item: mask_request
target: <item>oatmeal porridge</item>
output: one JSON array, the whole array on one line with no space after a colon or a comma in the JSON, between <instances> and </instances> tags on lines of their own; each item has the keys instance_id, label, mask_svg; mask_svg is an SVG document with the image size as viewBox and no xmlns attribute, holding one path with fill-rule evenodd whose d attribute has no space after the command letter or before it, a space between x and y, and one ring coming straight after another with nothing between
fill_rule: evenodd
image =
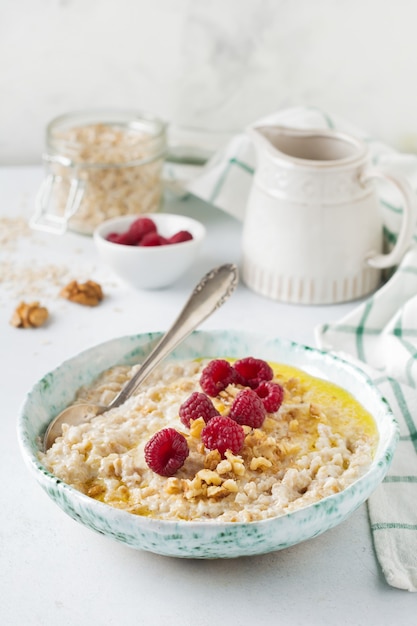
<instances>
[{"instance_id":1,"label":"oatmeal porridge","mask_svg":"<svg viewBox=\"0 0 417 626\"><path fill-rule=\"evenodd\" d=\"M66 483L93 498L133 514L168 520L197 520L214 519L227 522L246 522L274 517L299 509L346 488L365 473L371 463L377 440L377 430L372 417L350 394L337 386L289 366L262 362L249 357L236 362L230 359L214 360L169 361L159 367L122 406L79 426L64 426L63 434L41 458L47 469ZM108 405L139 367L117 366L106 372L92 385L79 391L76 400ZM247 362L251 360L265 365L264 371L257 371L260 380L248 373ZM242 361L246 368L238 368Z\"/></svg>"}]
</instances>

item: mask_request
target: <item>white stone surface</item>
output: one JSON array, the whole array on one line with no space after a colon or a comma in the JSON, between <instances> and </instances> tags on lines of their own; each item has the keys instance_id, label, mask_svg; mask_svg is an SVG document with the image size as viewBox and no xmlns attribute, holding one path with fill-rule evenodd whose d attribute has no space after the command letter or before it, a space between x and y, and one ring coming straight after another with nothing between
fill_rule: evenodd
<instances>
[{"instance_id":1,"label":"white stone surface","mask_svg":"<svg viewBox=\"0 0 417 626\"><path fill-rule=\"evenodd\" d=\"M192 271L169 289L151 292L128 290L99 262L91 238L71 233L59 237L37 232L19 240L13 254L2 249L0 256L12 258L15 270L51 264L66 268L80 281L90 278L101 281L107 296L95 310L70 303L57 296L57 285L33 281L32 287L40 300L50 308L50 323L33 331L13 328L8 321L19 299L17 292L24 287L23 297L29 297L25 281L9 285L0 281L0 467L2 486L0 517L0 626L196 626L227 624L239 626L393 626L414 626L416 622L416 595L387 586L373 551L366 505L361 506L348 520L320 536L279 552L247 558L204 561L169 558L131 549L92 532L66 516L42 491L24 465L17 445L16 420L25 395L35 382L66 359L88 347L120 335L167 329L199 278L218 263L239 261L241 224L224 213L191 198L171 204L171 209L203 220L209 232L202 254ZM203 324L205 329L228 328L250 330L255 328L312 345L314 326L341 318L354 304L320 307L286 305L255 295L241 284L228 302ZM0 216L29 217L33 209L34 195L42 178L41 167L0 168Z\"/></svg>"},{"instance_id":2,"label":"white stone surface","mask_svg":"<svg viewBox=\"0 0 417 626\"><path fill-rule=\"evenodd\" d=\"M0 164L40 163L45 125L52 117L73 109L110 106L129 107L155 112L173 124L229 133L272 111L295 104L317 106L344 117L401 150L417 150L417 82L415 78L415 26L417 18L417 4L412 0L398 0L389 3L376 0L294 0L110 0L2 0L0 7Z\"/></svg>"}]
</instances>

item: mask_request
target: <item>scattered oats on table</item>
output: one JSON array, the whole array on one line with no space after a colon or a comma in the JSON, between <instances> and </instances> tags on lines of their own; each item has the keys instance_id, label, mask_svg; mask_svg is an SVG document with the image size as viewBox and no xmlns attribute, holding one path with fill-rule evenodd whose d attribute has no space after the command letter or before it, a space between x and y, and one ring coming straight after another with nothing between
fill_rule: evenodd
<instances>
[{"instance_id":1,"label":"scattered oats on table","mask_svg":"<svg viewBox=\"0 0 417 626\"><path fill-rule=\"evenodd\" d=\"M31 230L25 218L21 217L7 217L5 216L0 218L0 247L3 249L9 249L14 248L20 237L29 237L31 234Z\"/></svg>"}]
</instances>

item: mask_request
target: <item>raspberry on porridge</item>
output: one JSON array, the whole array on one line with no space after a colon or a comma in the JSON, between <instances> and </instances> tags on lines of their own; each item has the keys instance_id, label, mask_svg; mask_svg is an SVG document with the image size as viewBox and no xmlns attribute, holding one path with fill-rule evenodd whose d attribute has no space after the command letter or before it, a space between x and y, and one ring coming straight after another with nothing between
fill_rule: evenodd
<instances>
[{"instance_id":1,"label":"raspberry on porridge","mask_svg":"<svg viewBox=\"0 0 417 626\"><path fill-rule=\"evenodd\" d=\"M200 417L202 417L206 423L212 418L220 414L219 413L208 396L200 392L193 392L179 408L179 416L181 421L185 426L190 427L191 420L196 420Z\"/></svg>"},{"instance_id":2,"label":"raspberry on porridge","mask_svg":"<svg viewBox=\"0 0 417 626\"><path fill-rule=\"evenodd\" d=\"M279 516L309 505L344 489L359 478L369 468L377 442L377 429L372 417L349 393L333 384L286 365L270 363L250 357L238 361L224 358L211 360L168 361L161 365L124 404L79 426L64 426L62 435L46 453L40 453L40 458L48 470L68 484L91 497L134 514L167 520L246 522ZM138 366L117 366L102 374L90 387L79 390L76 401L108 404L132 376Z\"/></svg>"},{"instance_id":3,"label":"raspberry on porridge","mask_svg":"<svg viewBox=\"0 0 417 626\"><path fill-rule=\"evenodd\" d=\"M266 416L266 410L262 401L255 391L250 388L240 390L233 402L229 414L237 423L255 428L260 428L262 425Z\"/></svg>"}]
</instances>

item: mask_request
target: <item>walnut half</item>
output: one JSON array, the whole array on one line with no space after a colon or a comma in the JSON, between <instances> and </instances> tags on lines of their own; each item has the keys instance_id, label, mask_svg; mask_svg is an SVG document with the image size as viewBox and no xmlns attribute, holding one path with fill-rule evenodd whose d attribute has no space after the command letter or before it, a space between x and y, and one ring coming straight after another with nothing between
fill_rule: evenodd
<instances>
[{"instance_id":1,"label":"walnut half","mask_svg":"<svg viewBox=\"0 0 417 626\"><path fill-rule=\"evenodd\" d=\"M49 316L48 309L40 305L38 301L30 303L22 302L18 305L13 314L10 323L17 328L33 328L41 326L45 323Z\"/></svg>"},{"instance_id":2,"label":"walnut half","mask_svg":"<svg viewBox=\"0 0 417 626\"><path fill-rule=\"evenodd\" d=\"M69 300L76 303L88 306L97 306L103 298L103 294L101 286L97 283L91 280L84 283L78 283L75 279L69 283L61 290L60 295Z\"/></svg>"}]
</instances>

